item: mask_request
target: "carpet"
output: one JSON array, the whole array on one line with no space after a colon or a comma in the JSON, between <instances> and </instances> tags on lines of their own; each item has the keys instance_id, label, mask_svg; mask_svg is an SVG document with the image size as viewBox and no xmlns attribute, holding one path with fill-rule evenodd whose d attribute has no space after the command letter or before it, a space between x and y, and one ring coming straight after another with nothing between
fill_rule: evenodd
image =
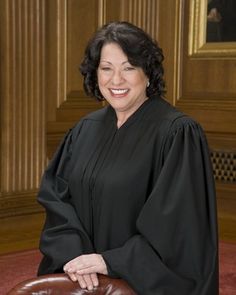
<instances>
[{"instance_id":1,"label":"carpet","mask_svg":"<svg viewBox=\"0 0 236 295\"><path fill-rule=\"evenodd\" d=\"M12 287L21 282L25 280L36 276L38 266L42 256L38 250L30 250L4 255L0 256L0 275L1 273L0 282L0 294L5 295Z\"/></svg>"},{"instance_id":2,"label":"carpet","mask_svg":"<svg viewBox=\"0 0 236 295\"><path fill-rule=\"evenodd\" d=\"M14 253L0 256L0 275L1 273L0 282L0 294L5 295L12 287L21 282L27 279L35 277L37 272L37 268L39 263L41 259L41 255L38 250L29 250L31 251L26 251ZM231 243L227 243L221 242L219 246L220 273L220 295L236 295L236 244Z\"/></svg>"},{"instance_id":3,"label":"carpet","mask_svg":"<svg viewBox=\"0 0 236 295\"><path fill-rule=\"evenodd\" d=\"M219 245L219 260L220 282L220 295L236 295L236 244L229 243L225 243L221 242Z\"/></svg>"}]
</instances>

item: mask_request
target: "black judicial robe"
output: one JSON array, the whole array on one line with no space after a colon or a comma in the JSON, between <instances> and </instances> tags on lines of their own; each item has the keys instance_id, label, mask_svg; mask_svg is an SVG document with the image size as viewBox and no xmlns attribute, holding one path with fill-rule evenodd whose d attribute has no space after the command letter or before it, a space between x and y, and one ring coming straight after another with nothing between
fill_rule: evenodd
<instances>
[{"instance_id":1,"label":"black judicial robe","mask_svg":"<svg viewBox=\"0 0 236 295\"><path fill-rule=\"evenodd\" d=\"M148 100L117 130L115 111L109 106L84 117L73 129L68 132L44 174L37 200L45 207L47 213L45 225L41 235L40 248L44 256L38 271L39 275L58 272L63 272L62 268L65 263L81 254L94 253L102 254L107 265L110 276L124 278L139 295L218 295L218 261L216 205L213 176L206 139L200 126L194 121L177 110L161 98L153 97Z\"/></svg>"}]
</instances>

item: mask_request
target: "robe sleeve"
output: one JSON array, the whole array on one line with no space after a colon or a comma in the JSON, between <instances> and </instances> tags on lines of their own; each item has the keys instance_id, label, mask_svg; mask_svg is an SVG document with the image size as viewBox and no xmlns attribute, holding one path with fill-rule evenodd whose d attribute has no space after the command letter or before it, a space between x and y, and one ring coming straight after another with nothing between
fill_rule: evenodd
<instances>
[{"instance_id":1,"label":"robe sleeve","mask_svg":"<svg viewBox=\"0 0 236 295\"><path fill-rule=\"evenodd\" d=\"M39 248L43 255L44 255L39 267L38 275L41 275L50 273L63 272L63 265L73 258L82 254L84 249L89 252L93 252L93 248L91 242L80 221L73 207L70 202L70 195L68 187L68 180L71 168L71 158L73 143L73 133L71 129L68 133L59 147L54 157L49 164L43 176L38 196L38 202L45 208L46 214L46 219L44 227L42 231Z\"/></svg>"},{"instance_id":2,"label":"robe sleeve","mask_svg":"<svg viewBox=\"0 0 236 295\"><path fill-rule=\"evenodd\" d=\"M102 253L111 275L122 277L131 285L138 294L153 295L161 294L166 295L218 295L218 250L215 193L213 176L206 139L200 126L188 119L180 118L171 128L163 148L163 165L161 171L145 204L141 211L136 223L137 229L137 234L129 239L122 247L106 251Z\"/></svg>"}]
</instances>

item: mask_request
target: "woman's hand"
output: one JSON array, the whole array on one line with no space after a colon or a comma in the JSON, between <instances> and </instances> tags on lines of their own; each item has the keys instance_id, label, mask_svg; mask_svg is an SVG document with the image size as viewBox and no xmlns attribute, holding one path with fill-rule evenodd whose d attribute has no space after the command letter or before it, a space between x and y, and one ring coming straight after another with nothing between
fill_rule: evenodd
<instances>
[{"instance_id":1,"label":"woman's hand","mask_svg":"<svg viewBox=\"0 0 236 295\"><path fill-rule=\"evenodd\" d=\"M98 286L98 284L97 273L98 273L106 275L108 274L106 264L101 254L89 254L87 255L83 255L79 256L65 264L64 269L64 270L69 276L73 281L78 281L82 289L83 288L88 288L89 290L94 287Z\"/></svg>"}]
</instances>

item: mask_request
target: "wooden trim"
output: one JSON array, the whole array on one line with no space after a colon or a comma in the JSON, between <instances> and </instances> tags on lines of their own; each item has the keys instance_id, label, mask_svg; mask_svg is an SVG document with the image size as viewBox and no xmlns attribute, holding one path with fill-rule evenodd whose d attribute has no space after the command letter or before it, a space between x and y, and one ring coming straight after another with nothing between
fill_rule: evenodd
<instances>
[{"instance_id":1,"label":"wooden trim","mask_svg":"<svg viewBox=\"0 0 236 295\"><path fill-rule=\"evenodd\" d=\"M37 191L33 190L34 191L30 191L14 193L1 194L0 197L0 218L4 218L12 216L25 215L34 213L43 212L43 208L37 203L36 199Z\"/></svg>"}]
</instances>

